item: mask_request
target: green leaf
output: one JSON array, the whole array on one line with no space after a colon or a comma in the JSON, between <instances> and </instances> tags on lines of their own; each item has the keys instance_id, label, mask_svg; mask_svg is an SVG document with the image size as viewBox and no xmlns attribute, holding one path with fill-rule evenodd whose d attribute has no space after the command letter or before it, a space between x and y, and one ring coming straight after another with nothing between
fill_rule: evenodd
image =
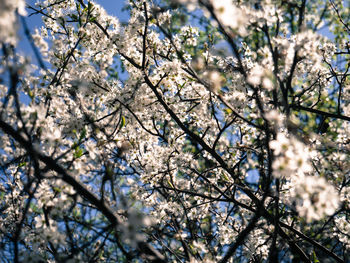
<instances>
[{"instance_id":1,"label":"green leaf","mask_svg":"<svg viewBox=\"0 0 350 263\"><path fill-rule=\"evenodd\" d=\"M53 190L58 193L62 192L62 189L59 187L53 187Z\"/></svg>"},{"instance_id":2,"label":"green leaf","mask_svg":"<svg viewBox=\"0 0 350 263\"><path fill-rule=\"evenodd\" d=\"M73 209L73 217L76 218L80 218L80 216L81 214L79 209Z\"/></svg>"},{"instance_id":3,"label":"green leaf","mask_svg":"<svg viewBox=\"0 0 350 263\"><path fill-rule=\"evenodd\" d=\"M78 21L78 16L74 14L72 14L70 15L73 21Z\"/></svg>"},{"instance_id":4,"label":"green leaf","mask_svg":"<svg viewBox=\"0 0 350 263\"><path fill-rule=\"evenodd\" d=\"M21 162L18 167L20 168L21 167L25 166L27 163L28 162Z\"/></svg>"},{"instance_id":5,"label":"green leaf","mask_svg":"<svg viewBox=\"0 0 350 263\"><path fill-rule=\"evenodd\" d=\"M79 141L83 140L86 136L87 132L85 126L81 132L79 139Z\"/></svg>"},{"instance_id":6,"label":"green leaf","mask_svg":"<svg viewBox=\"0 0 350 263\"><path fill-rule=\"evenodd\" d=\"M174 186L168 178L167 181L168 185L172 188L176 188Z\"/></svg>"},{"instance_id":7,"label":"green leaf","mask_svg":"<svg viewBox=\"0 0 350 263\"><path fill-rule=\"evenodd\" d=\"M225 113L226 114L228 115L232 114L232 110L229 108L225 108L223 109Z\"/></svg>"},{"instance_id":8,"label":"green leaf","mask_svg":"<svg viewBox=\"0 0 350 263\"><path fill-rule=\"evenodd\" d=\"M71 149L75 149L79 146L78 145L75 141L71 147Z\"/></svg>"},{"instance_id":9,"label":"green leaf","mask_svg":"<svg viewBox=\"0 0 350 263\"><path fill-rule=\"evenodd\" d=\"M76 3L76 7L78 12L81 10L81 6L80 3Z\"/></svg>"},{"instance_id":10,"label":"green leaf","mask_svg":"<svg viewBox=\"0 0 350 263\"><path fill-rule=\"evenodd\" d=\"M121 117L120 129L124 127L126 123L126 120L124 116Z\"/></svg>"},{"instance_id":11,"label":"green leaf","mask_svg":"<svg viewBox=\"0 0 350 263\"><path fill-rule=\"evenodd\" d=\"M221 178L226 182L230 181L229 180L228 176L224 173L221 173Z\"/></svg>"},{"instance_id":12,"label":"green leaf","mask_svg":"<svg viewBox=\"0 0 350 263\"><path fill-rule=\"evenodd\" d=\"M317 257L315 251L313 251L312 258L312 262L315 263L320 263L320 262Z\"/></svg>"},{"instance_id":13,"label":"green leaf","mask_svg":"<svg viewBox=\"0 0 350 263\"><path fill-rule=\"evenodd\" d=\"M77 148L76 146L75 151L73 155L74 158L76 159L80 158L83 154L84 152L82 148L78 147Z\"/></svg>"},{"instance_id":14,"label":"green leaf","mask_svg":"<svg viewBox=\"0 0 350 263\"><path fill-rule=\"evenodd\" d=\"M34 92L33 94L32 90L28 90L28 94L31 99L35 98L34 97Z\"/></svg>"}]
</instances>

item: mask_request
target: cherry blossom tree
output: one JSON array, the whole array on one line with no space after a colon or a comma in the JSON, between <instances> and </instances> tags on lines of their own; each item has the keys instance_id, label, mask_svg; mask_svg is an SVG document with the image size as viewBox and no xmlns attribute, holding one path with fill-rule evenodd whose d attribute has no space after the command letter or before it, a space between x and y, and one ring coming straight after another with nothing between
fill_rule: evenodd
<instances>
[{"instance_id":1,"label":"cherry blossom tree","mask_svg":"<svg viewBox=\"0 0 350 263\"><path fill-rule=\"evenodd\" d=\"M25 7L25 0L0 0L0 42L2 46L0 65L0 166L0 259L7 262L349 262L350 254L350 99L349 58L350 9L345 0L129 0L124 4L130 20L124 24L95 2L88 0L40 0L34 5ZM25 15L42 16L43 26L30 33L26 24ZM32 61L16 47L19 41L29 41L36 57ZM16 35L20 21L25 30L28 39Z\"/></svg>"}]
</instances>

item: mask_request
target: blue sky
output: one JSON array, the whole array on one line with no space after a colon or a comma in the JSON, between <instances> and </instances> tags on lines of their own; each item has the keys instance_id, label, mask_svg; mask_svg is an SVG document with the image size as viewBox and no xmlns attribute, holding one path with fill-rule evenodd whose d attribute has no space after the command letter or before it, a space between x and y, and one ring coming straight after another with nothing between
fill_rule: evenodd
<instances>
[{"instance_id":1,"label":"blue sky","mask_svg":"<svg viewBox=\"0 0 350 263\"><path fill-rule=\"evenodd\" d=\"M95 0L95 2L99 4L105 8L110 15L113 15L117 17L120 21L124 22L128 20L128 16L127 12L122 12L121 10L124 5L125 1L126 0Z\"/></svg>"}]
</instances>

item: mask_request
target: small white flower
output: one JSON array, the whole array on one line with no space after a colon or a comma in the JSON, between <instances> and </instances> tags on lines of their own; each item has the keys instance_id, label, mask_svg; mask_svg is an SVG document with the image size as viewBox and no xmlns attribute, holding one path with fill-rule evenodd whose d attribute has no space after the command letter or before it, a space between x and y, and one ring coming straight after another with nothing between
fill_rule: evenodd
<instances>
[{"instance_id":1,"label":"small white flower","mask_svg":"<svg viewBox=\"0 0 350 263\"><path fill-rule=\"evenodd\" d=\"M274 150L274 154L277 155L278 155L287 151L290 145L290 141L283 133L279 133L277 136L277 139L270 142L270 148Z\"/></svg>"}]
</instances>

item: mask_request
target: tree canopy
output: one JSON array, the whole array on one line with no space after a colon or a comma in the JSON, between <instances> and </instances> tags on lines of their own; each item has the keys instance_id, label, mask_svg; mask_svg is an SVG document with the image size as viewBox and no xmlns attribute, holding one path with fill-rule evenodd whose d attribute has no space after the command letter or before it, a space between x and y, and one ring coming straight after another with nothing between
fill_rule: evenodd
<instances>
[{"instance_id":1,"label":"tree canopy","mask_svg":"<svg viewBox=\"0 0 350 263\"><path fill-rule=\"evenodd\" d=\"M337 0L128 0L123 7L130 17L123 23L94 1L86 0L40 0L34 5L26 5L24 0L0 0L0 156L0 257L3 262L326 262L349 262L350 254L350 60L350 7L347 1ZM42 16L43 26L30 33L26 20L27 15ZM28 41L32 46L34 57L30 58L17 47L20 41ZM26 35L19 37L17 33L20 23Z\"/></svg>"}]
</instances>

